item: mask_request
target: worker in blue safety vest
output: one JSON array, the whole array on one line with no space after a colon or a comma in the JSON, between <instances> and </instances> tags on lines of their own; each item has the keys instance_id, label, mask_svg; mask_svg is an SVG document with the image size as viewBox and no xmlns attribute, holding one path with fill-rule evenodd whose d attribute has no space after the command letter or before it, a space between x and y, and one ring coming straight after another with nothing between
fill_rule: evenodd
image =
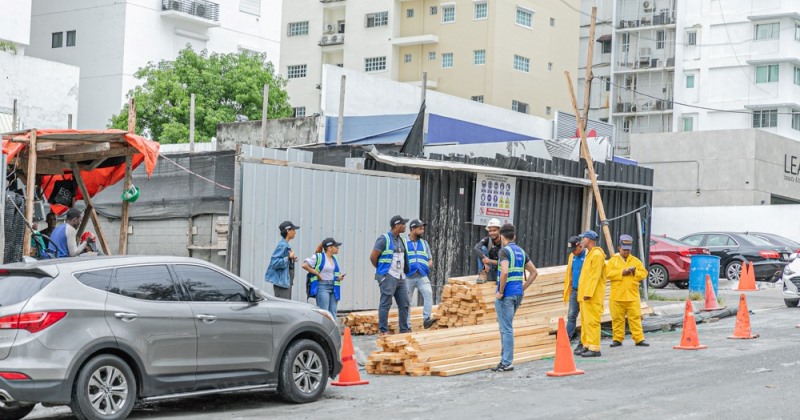
<instances>
[{"instance_id":1,"label":"worker in blue safety vest","mask_svg":"<svg viewBox=\"0 0 800 420\"><path fill-rule=\"evenodd\" d=\"M319 308L326 310L336 318L338 302L341 298L341 282L347 273L340 273L340 264L336 256L342 243L338 242L333 238L325 238L317 248L315 254L304 260L303 267L310 275L308 279L309 284L308 293L308 297L314 297Z\"/></svg>"},{"instance_id":2,"label":"worker in blue safety vest","mask_svg":"<svg viewBox=\"0 0 800 420\"><path fill-rule=\"evenodd\" d=\"M433 296L429 276L433 262L429 245L422 237L424 235L426 223L418 219L414 219L409 224L410 232L409 236L405 243L408 258L407 262L409 267L407 279L408 295L409 302L412 302L413 293L416 289L423 300L423 326L426 330L431 327L435 321L431 314ZM408 321L408 329L411 330L410 315Z\"/></svg>"},{"instance_id":3,"label":"worker in blue safety vest","mask_svg":"<svg viewBox=\"0 0 800 420\"><path fill-rule=\"evenodd\" d=\"M370 261L376 269L375 279L379 283L380 299L378 314L379 322L379 332L382 336L388 334L388 316L393 297L398 307L399 329L401 333L410 332L407 322L409 309L408 290L406 280L408 268L405 245L400 235L405 232L408 221L399 215L391 217L390 224L390 231L378 237L370 255Z\"/></svg>"}]
</instances>

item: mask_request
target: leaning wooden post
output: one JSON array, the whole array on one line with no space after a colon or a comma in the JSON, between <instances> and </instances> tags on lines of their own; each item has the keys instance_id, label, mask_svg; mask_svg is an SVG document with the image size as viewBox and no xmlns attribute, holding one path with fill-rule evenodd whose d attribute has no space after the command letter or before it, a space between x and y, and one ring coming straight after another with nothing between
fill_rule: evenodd
<instances>
[{"instance_id":1,"label":"leaning wooden post","mask_svg":"<svg viewBox=\"0 0 800 420\"><path fill-rule=\"evenodd\" d=\"M82 194L84 203L86 204L86 208L85 212L89 214L96 231L97 237L103 251L107 255L111 255L105 236L103 233L100 223L91 198L88 191L81 174L77 163L72 163L71 166L74 178ZM84 219L86 219L86 214L84 214Z\"/></svg>"},{"instance_id":2,"label":"leaning wooden post","mask_svg":"<svg viewBox=\"0 0 800 420\"><path fill-rule=\"evenodd\" d=\"M37 156L36 148L37 142L37 130L32 128L30 138L27 149L28 151L28 160L26 194L25 216L26 224L32 223L33 217L33 206L35 194L36 184ZM31 239L32 233L29 227L24 230L23 243L23 256L30 256L31 248Z\"/></svg>"},{"instance_id":3,"label":"leaning wooden post","mask_svg":"<svg viewBox=\"0 0 800 420\"><path fill-rule=\"evenodd\" d=\"M122 200L118 252L119 255L127 255L129 215L129 202ZM126 144L125 174L123 188L123 192L131 188L132 182L132 152L130 146ZM135 103L132 97L129 102L128 133L135 134Z\"/></svg>"}]
</instances>

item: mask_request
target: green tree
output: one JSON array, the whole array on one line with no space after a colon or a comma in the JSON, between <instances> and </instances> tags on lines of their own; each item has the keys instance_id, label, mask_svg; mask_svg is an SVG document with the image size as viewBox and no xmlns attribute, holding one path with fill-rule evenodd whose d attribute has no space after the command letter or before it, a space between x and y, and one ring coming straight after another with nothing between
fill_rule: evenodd
<instances>
[{"instance_id":1,"label":"green tree","mask_svg":"<svg viewBox=\"0 0 800 420\"><path fill-rule=\"evenodd\" d=\"M277 75L271 62L266 61L266 55L247 52L224 54L202 52L198 53L186 47L174 61L161 60L158 64L150 63L136 72L134 77L145 82L129 92L127 98L135 98L136 116L136 132L164 144L175 143L185 143L189 142L190 94L195 93L195 141L204 142L216 135L216 124L226 122L234 122L237 114L246 116L250 120L260 120L262 115L263 85L269 84L268 113L270 118L288 117L293 113L285 90L286 80ZM111 116L110 128L127 129L128 107L127 102L119 114Z\"/></svg>"}]
</instances>

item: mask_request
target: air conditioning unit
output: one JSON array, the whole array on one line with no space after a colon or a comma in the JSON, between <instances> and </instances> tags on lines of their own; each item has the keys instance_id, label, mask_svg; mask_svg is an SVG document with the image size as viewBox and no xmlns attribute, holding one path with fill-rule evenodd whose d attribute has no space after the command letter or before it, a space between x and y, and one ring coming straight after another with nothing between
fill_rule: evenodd
<instances>
[{"instance_id":1,"label":"air conditioning unit","mask_svg":"<svg viewBox=\"0 0 800 420\"><path fill-rule=\"evenodd\" d=\"M638 54L642 57L649 57L651 54L651 48L649 47L643 47L641 48L640 49L640 54Z\"/></svg>"},{"instance_id":2,"label":"air conditioning unit","mask_svg":"<svg viewBox=\"0 0 800 420\"><path fill-rule=\"evenodd\" d=\"M329 24L326 27L326 33L333 33L333 26Z\"/></svg>"},{"instance_id":3,"label":"air conditioning unit","mask_svg":"<svg viewBox=\"0 0 800 420\"><path fill-rule=\"evenodd\" d=\"M642 7L645 13L646 12L652 12L654 9L654 2L650 0L647 0L642 3Z\"/></svg>"},{"instance_id":4,"label":"air conditioning unit","mask_svg":"<svg viewBox=\"0 0 800 420\"><path fill-rule=\"evenodd\" d=\"M664 68L664 60L662 59L658 59L656 63L656 67L659 68Z\"/></svg>"}]
</instances>

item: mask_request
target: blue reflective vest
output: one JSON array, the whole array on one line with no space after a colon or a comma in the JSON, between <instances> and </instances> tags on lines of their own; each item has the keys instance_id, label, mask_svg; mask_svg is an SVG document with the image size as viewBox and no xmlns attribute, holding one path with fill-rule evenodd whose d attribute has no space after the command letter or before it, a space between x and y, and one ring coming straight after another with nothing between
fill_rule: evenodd
<instances>
[{"instance_id":1,"label":"blue reflective vest","mask_svg":"<svg viewBox=\"0 0 800 420\"><path fill-rule=\"evenodd\" d=\"M508 275L503 297L516 296L523 295L523 283L525 276L525 271L526 255L524 251L514 243L510 243L504 248L509 256L509 262ZM498 262L498 278L497 293L499 291L501 272L501 266Z\"/></svg>"},{"instance_id":2,"label":"blue reflective vest","mask_svg":"<svg viewBox=\"0 0 800 420\"><path fill-rule=\"evenodd\" d=\"M430 256L430 252L429 247L426 241L422 239L418 239L417 241L411 241L407 239L404 239L405 246L407 254L407 262L409 266L408 275L409 277L418 272L423 276L428 276L430 271L428 263Z\"/></svg>"},{"instance_id":3,"label":"blue reflective vest","mask_svg":"<svg viewBox=\"0 0 800 420\"><path fill-rule=\"evenodd\" d=\"M389 232L383 235L385 239L385 246L379 257L378 262L376 269L376 273L379 275L385 275L389 272L393 260L394 248L394 243L393 234Z\"/></svg>"},{"instance_id":4,"label":"blue reflective vest","mask_svg":"<svg viewBox=\"0 0 800 420\"><path fill-rule=\"evenodd\" d=\"M341 283L340 278L340 270L338 260L335 255L333 256L334 266L334 295L336 300L340 301L340 287ZM316 297L318 288L318 281L320 280L317 276L312 274L309 279L310 285L308 296L311 297ZM321 253L315 254L316 263L314 267L316 271L321 273L326 261L325 254Z\"/></svg>"}]
</instances>

